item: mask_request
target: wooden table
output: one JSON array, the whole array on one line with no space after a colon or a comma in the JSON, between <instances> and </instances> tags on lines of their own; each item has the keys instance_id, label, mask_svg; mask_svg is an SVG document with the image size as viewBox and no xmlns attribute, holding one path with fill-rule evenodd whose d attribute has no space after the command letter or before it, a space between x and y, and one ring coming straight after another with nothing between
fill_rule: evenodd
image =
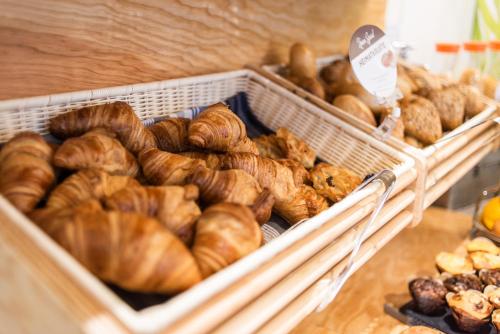
<instances>
[{"instance_id":1,"label":"wooden table","mask_svg":"<svg viewBox=\"0 0 500 334\"><path fill-rule=\"evenodd\" d=\"M435 270L434 257L439 251L454 251L466 238L471 227L471 217L464 214L434 207L425 210L423 222L414 229L406 229L388 244L374 257L350 278L335 301L323 312L310 314L293 332L294 334L305 333L323 333L333 334L348 333L371 334L386 334L402 323L383 313L383 304L389 300L408 299L407 284L410 279L422 274L433 274Z\"/></svg>"}]
</instances>

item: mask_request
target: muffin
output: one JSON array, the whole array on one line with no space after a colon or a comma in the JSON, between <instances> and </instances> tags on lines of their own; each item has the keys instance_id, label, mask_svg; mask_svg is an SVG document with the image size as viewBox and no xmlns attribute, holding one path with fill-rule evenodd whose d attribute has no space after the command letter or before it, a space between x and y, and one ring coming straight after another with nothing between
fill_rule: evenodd
<instances>
[{"instance_id":1,"label":"muffin","mask_svg":"<svg viewBox=\"0 0 500 334\"><path fill-rule=\"evenodd\" d=\"M500 286L500 270L498 269L493 270L487 269L483 269L479 271L479 277L483 284L486 285L491 285Z\"/></svg>"},{"instance_id":2,"label":"muffin","mask_svg":"<svg viewBox=\"0 0 500 334\"><path fill-rule=\"evenodd\" d=\"M494 310L491 317L491 321L497 330L498 331L500 331L500 309L495 309L497 310Z\"/></svg>"},{"instance_id":3,"label":"muffin","mask_svg":"<svg viewBox=\"0 0 500 334\"><path fill-rule=\"evenodd\" d=\"M447 291L443 283L439 280L431 278L418 278L413 280L409 284L409 290L413 300L418 310L424 314L431 315L441 313L444 309L446 302L445 298Z\"/></svg>"},{"instance_id":4,"label":"muffin","mask_svg":"<svg viewBox=\"0 0 500 334\"><path fill-rule=\"evenodd\" d=\"M499 287L492 285L487 285L484 290L484 294L488 299L491 304L496 308L500 308L500 287Z\"/></svg>"},{"instance_id":5,"label":"muffin","mask_svg":"<svg viewBox=\"0 0 500 334\"><path fill-rule=\"evenodd\" d=\"M489 320L489 317L493 310L493 306L489 302L485 295L478 291L474 290L470 290L466 291L461 291L457 293L449 292L446 296L446 300L452 312L453 317L458 327L465 332L474 333L478 332L482 326L487 324Z\"/></svg>"},{"instance_id":6,"label":"muffin","mask_svg":"<svg viewBox=\"0 0 500 334\"><path fill-rule=\"evenodd\" d=\"M480 280L476 275L470 274L457 274L445 279L443 283L448 290L448 291L453 292L466 291L471 289L475 290L482 291L483 285Z\"/></svg>"}]
</instances>

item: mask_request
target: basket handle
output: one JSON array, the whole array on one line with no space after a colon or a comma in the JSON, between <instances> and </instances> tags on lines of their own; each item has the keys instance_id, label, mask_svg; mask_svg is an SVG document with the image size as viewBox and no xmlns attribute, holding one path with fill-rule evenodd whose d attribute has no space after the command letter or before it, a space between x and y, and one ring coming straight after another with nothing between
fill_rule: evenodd
<instances>
[{"instance_id":1,"label":"basket handle","mask_svg":"<svg viewBox=\"0 0 500 334\"><path fill-rule=\"evenodd\" d=\"M438 140L433 146L437 146L440 145L445 142L470 130L474 129L474 128L490 121L497 124L500 124L500 116L497 117L489 119L486 119L482 120L474 124L467 128L461 130L454 133L451 133L450 136L447 136Z\"/></svg>"},{"instance_id":2,"label":"basket handle","mask_svg":"<svg viewBox=\"0 0 500 334\"><path fill-rule=\"evenodd\" d=\"M363 241L366 237L366 233L376 220L378 217L382 208L387 200L396 183L396 176L391 170L383 170L375 175L364 183L362 186L363 187L372 182L380 182L385 186L385 190L378 199L374 209L367 223L363 227L360 232L355 235L353 239L354 244L346 265L338 275L334 276L334 274L329 278L324 279L321 285L325 287L322 300L316 310L319 312L323 310L332 302L351 274L355 259Z\"/></svg>"}]
</instances>

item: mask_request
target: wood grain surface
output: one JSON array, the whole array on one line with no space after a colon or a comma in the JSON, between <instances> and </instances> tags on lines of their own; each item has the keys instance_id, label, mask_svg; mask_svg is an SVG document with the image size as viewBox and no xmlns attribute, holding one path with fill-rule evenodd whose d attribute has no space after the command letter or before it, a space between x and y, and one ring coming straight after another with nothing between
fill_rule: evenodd
<instances>
[{"instance_id":1,"label":"wood grain surface","mask_svg":"<svg viewBox=\"0 0 500 334\"><path fill-rule=\"evenodd\" d=\"M318 334L387 334L396 327L401 326L400 322L383 313L383 304L387 301L396 303L402 300L408 300L407 285L408 281L416 276L435 273L434 257L441 251L454 251L466 238L472 225L471 217L460 213L448 211L438 208L431 207L425 211L422 223L413 229L407 229L402 232L381 250L349 279L335 301L323 312L310 314L291 334L313 333Z\"/></svg>"},{"instance_id":2,"label":"wood grain surface","mask_svg":"<svg viewBox=\"0 0 500 334\"><path fill-rule=\"evenodd\" d=\"M351 33L360 25L369 23L383 25L385 0L288 0L284 1L220 0L207 1L119 0L1 0L0 8L0 99L6 99L158 80L237 69L248 63L262 64L286 61L289 47L296 41L307 42L320 56L346 50Z\"/></svg>"}]
</instances>

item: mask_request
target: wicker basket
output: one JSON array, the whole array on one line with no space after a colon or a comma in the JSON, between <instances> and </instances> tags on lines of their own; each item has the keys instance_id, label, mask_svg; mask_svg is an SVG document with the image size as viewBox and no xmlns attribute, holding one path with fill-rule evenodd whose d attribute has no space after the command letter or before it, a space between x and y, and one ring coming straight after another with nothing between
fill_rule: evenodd
<instances>
[{"instance_id":1,"label":"wicker basket","mask_svg":"<svg viewBox=\"0 0 500 334\"><path fill-rule=\"evenodd\" d=\"M396 138L390 138L386 143L411 156L415 159L418 172L418 179L416 183L416 192L417 196L416 203L421 212L430 205L445 192L476 163L494 147L493 141L498 135L498 127L491 122L476 126L483 121L494 117L497 112L498 104L491 100L485 99L486 106L485 110L456 129L442 137L436 144L428 146L422 149L415 148ZM286 88L306 100L352 125L370 134L375 130L373 126L358 120L349 114L299 87L278 74L283 73L284 65L270 65L259 67L252 67L262 75ZM341 54L317 59L318 71L337 59L342 59ZM468 128L472 129L452 139L447 139L460 131ZM421 217L416 209L415 220L420 221Z\"/></svg>"},{"instance_id":2,"label":"wicker basket","mask_svg":"<svg viewBox=\"0 0 500 334\"><path fill-rule=\"evenodd\" d=\"M335 244L344 255L352 248L352 240L340 237L369 215L384 188L381 183L374 183L354 192L332 207L262 247L253 253L214 275L187 291L172 298L166 302L138 311L134 310L54 242L2 197L0 197L0 211L3 221L0 225L0 235L11 235L10 245L20 253L27 254L24 265L37 267L41 278L50 282L57 296L70 304L76 297L81 301L74 307L87 326L103 329L102 313L97 317L88 308L99 309L115 322L133 332L148 333L169 329L173 331L179 323L192 324L197 332L205 332L218 325L235 312L260 295L290 272L312 258L321 250L336 240ZM413 203L415 196L409 186L417 178L413 159L326 113L279 86L249 70L241 70L232 72L189 78L15 100L0 101L0 140L4 142L20 131L32 130L42 134L47 133L48 120L52 117L79 107L121 100L130 104L141 119L185 113L188 108L207 105L223 100L240 92L246 92L253 113L259 120L270 128L286 127L310 144L318 153L320 158L335 165L349 168L361 176L384 169L391 170L396 177L396 186L391 198L390 214L380 217L376 226L382 226ZM404 221L398 227L403 228L408 222ZM404 194L404 200L397 199ZM39 267L42 262L46 268Z\"/></svg>"}]
</instances>

